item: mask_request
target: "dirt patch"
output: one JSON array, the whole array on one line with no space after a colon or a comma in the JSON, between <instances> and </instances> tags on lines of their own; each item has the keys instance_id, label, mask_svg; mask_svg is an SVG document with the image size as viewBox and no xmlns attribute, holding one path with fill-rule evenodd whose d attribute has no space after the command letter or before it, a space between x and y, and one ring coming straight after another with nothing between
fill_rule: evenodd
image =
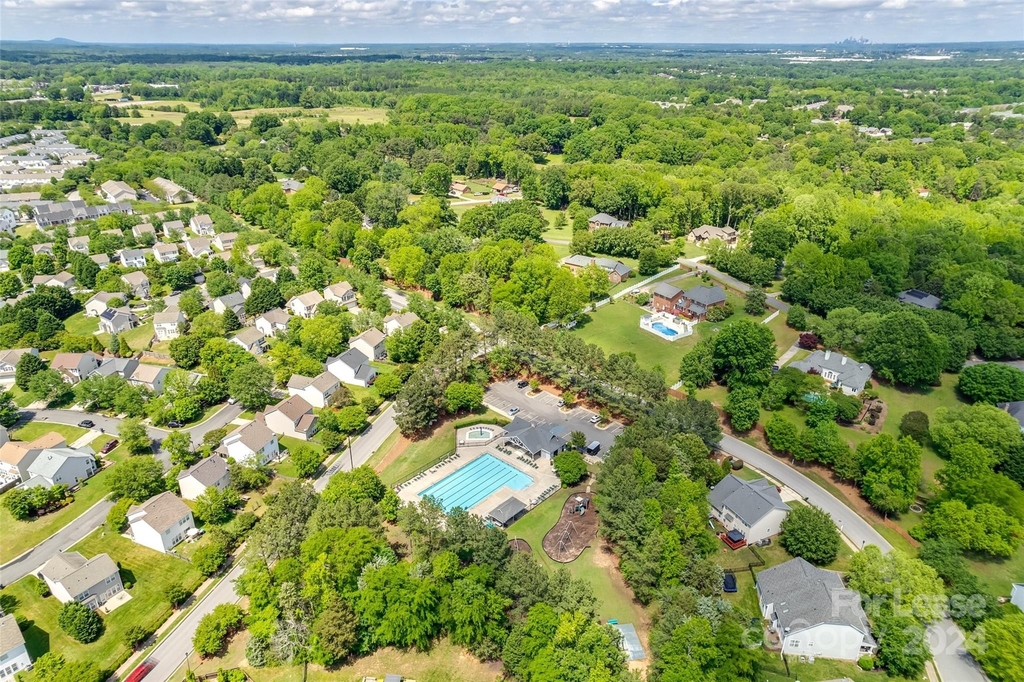
<instances>
[{"instance_id":1,"label":"dirt patch","mask_svg":"<svg viewBox=\"0 0 1024 682\"><path fill-rule=\"evenodd\" d=\"M406 450L412 441L405 436L399 435L398 439L389 451L380 462L376 465L375 469L376 473L380 474L398 459Z\"/></svg>"},{"instance_id":2,"label":"dirt patch","mask_svg":"<svg viewBox=\"0 0 1024 682\"><path fill-rule=\"evenodd\" d=\"M635 599L632 591L626 583L619 569L619 558L610 545L605 539L601 538L593 550L592 560L594 565L606 571L611 577L616 590L628 596L633 603L638 605L639 619L633 623L642 644L648 655L647 658L637 661L630 661L628 665L629 669L646 674L651 658L649 640L649 635L652 623L648 610Z\"/></svg>"},{"instance_id":3,"label":"dirt patch","mask_svg":"<svg viewBox=\"0 0 1024 682\"><path fill-rule=\"evenodd\" d=\"M508 541L510 549L514 552L520 552L528 554L532 553L532 549L529 543L523 539L513 538Z\"/></svg>"},{"instance_id":4,"label":"dirt patch","mask_svg":"<svg viewBox=\"0 0 1024 682\"><path fill-rule=\"evenodd\" d=\"M560 563L567 563L575 560L596 537L598 524L597 515L592 505L592 493L574 493L567 498L558 521L545 536L542 543L545 553L553 560ZM576 510L580 504L585 505L582 517Z\"/></svg>"}]
</instances>

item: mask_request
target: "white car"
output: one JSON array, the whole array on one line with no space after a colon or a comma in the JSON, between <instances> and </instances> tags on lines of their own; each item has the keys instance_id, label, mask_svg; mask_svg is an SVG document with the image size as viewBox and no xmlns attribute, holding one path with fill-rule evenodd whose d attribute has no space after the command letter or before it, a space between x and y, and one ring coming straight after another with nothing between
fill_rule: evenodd
<instances>
[{"instance_id":1,"label":"white car","mask_svg":"<svg viewBox=\"0 0 1024 682\"><path fill-rule=\"evenodd\" d=\"M519 412L521 408L517 407L511 407L508 411L508 415L513 415Z\"/></svg>"},{"instance_id":2,"label":"white car","mask_svg":"<svg viewBox=\"0 0 1024 682\"><path fill-rule=\"evenodd\" d=\"M592 424L596 424L600 422L601 420L601 416L597 414L596 414L591 417L590 422Z\"/></svg>"}]
</instances>

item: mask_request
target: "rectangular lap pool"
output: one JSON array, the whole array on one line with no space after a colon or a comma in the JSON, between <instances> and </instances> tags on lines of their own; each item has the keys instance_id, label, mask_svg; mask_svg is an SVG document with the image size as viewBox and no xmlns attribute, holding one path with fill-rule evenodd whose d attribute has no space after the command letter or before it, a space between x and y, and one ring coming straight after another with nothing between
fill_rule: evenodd
<instances>
[{"instance_id":1,"label":"rectangular lap pool","mask_svg":"<svg viewBox=\"0 0 1024 682\"><path fill-rule=\"evenodd\" d=\"M515 467L510 465L488 453L481 456L445 477L420 493L420 497L432 496L437 499L446 512L457 507L468 510L504 486L517 490L522 490L528 487L534 482L532 478Z\"/></svg>"}]
</instances>

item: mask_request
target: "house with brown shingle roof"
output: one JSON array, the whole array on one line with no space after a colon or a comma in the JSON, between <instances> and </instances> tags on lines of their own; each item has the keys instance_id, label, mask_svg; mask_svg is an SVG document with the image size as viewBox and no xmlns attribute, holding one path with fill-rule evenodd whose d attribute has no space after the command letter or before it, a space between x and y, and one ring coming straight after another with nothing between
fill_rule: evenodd
<instances>
[{"instance_id":1,"label":"house with brown shingle roof","mask_svg":"<svg viewBox=\"0 0 1024 682\"><path fill-rule=\"evenodd\" d=\"M311 404L300 396L296 395L288 398L266 411L264 418L264 422L269 429L280 436L287 436L303 440L310 440L318 429L318 421Z\"/></svg>"},{"instance_id":2,"label":"house with brown shingle roof","mask_svg":"<svg viewBox=\"0 0 1024 682\"><path fill-rule=\"evenodd\" d=\"M184 540L189 530L195 528L192 512L186 504L171 492L164 492L139 505L129 508L127 516L131 536L136 543L164 554Z\"/></svg>"}]
</instances>

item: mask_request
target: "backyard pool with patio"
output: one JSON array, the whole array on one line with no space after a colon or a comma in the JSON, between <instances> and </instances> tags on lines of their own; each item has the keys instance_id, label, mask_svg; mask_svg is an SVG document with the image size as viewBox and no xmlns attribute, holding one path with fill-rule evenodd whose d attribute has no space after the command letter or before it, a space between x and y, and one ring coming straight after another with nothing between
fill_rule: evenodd
<instances>
[{"instance_id":1,"label":"backyard pool with patio","mask_svg":"<svg viewBox=\"0 0 1024 682\"><path fill-rule=\"evenodd\" d=\"M457 507L469 510L504 486L516 490L523 490L534 484L534 479L522 471L487 452L421 492L420 498L430 496L436 499L447 513Z\"/></svg>"},{"instance_id":2,"label":"backyard pool with patio","mask_svg":"<svg viewBox=\"0 0 1024 682\"><path fill-rule=\"evenodd\" d=\"M644 315L639 322L641 328L669 341L674 341L680 338L686 337L693 334L692 323L665 312L657 312L650 315Z\"/></svg>"}]
</instances>

